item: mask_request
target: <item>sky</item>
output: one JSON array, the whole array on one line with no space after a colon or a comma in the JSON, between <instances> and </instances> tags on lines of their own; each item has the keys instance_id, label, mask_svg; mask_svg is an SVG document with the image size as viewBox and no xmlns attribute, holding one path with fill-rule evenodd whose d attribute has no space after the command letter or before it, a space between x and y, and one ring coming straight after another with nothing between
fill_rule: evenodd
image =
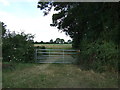
<instances>
[{"instance_id":1,"label":"sky","mask_svg":"<svg viewBox=\"0 0 120 90\"><path fill-rule=\"evenodd\" d=\"M52 17L53 11L46 16L43 16L43 12L38 8L37 9L37 4L38 0L0 0L0 21L4 22L7 27L10 31L21 32L25 32L26 34L31 33L29 34L35 35L34 41L38 41L38 42L42 41L46 42L50 41L50 39L56 40L54 39L59 38L66 40L64 41L66 41L70 39L71 41L71 38L70 37L65 35L65 33L60 31L55 27L51 27L50 25L52 22Z\"/></svg>"}]
</instances>

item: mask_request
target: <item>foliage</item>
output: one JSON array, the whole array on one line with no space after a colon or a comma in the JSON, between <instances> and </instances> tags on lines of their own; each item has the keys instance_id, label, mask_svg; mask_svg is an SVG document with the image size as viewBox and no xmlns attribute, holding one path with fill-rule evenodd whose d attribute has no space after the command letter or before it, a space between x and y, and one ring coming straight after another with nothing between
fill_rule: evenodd
<instances>
[{"instance_id":1,"label":"foliage","mask_svg":"<svg viewBox=\"0 0 120 90\"><path fill-rule=\"evenodd\" d=\"M54 43L53 39L51 39L50 42L52 45Z\"/></svg>"},{"instance_id":2,"label":"foliage","mask_svg":"<svg viewBox=\"0 0 120 90\"><path fill-rule=\"evenodd\" d=\"M80 46L83 47L83 48L78 58L79 58L78 61L79 64L84 65L85 65L87 69L93 69L100 72L105 71L118 71L118 58L119 60L118 55L119 55L118 48L113 42L107 42L105 41L101 42L97 41L97 42L90 43L90 44L85 43L81 43L84 44Z\"/></svg>"},{"instance_id":3,"label":"foliage","mask_svg":"<svg viewBox=\"0 0 120 90\"><path fill-rule=\"evenodd\" d=\"M114 3L106 2L97 3L72 2L48 2L44 2L44 3L39 1L38 4L38 8L41 8L39 9L44 10L44 14L47 15L51 9L53 7L54 7L54 11L58 11L57 12L53 14L52 19L53 22L52 22L51 26L55 26L60 30L61 30L71 37L73 40L72 44L73 48L77 48L81 50L78 60L78 62L81 58L82 62L85 62L86 60L85 67L87 67L97 69L103 67L101 66L105 66L104 69L107 67L113 68L116 70L117 70L118 54L118 47L120 44L120 38L119 40L120 32L120 26L119 28L120 22L118 21L119 19L119 3L115 2ZM88 65L89 60L92 60L92 66ZM98 59L95 59L95 56L98 55ZM100 52L100 54L97 53Z\"/></svg>"},{"instance_id":4,"label":"foliage","mask_svg":"<svg viewBox=\"0 0 120 90\"><path fill-rule=\"evenodd\" d=\"M10 32L10 31L6 29L5 33L4 34L2 40L3 38L3 46L2 44L3 50L2 48L3 56L3 62L7 61L8 62L12 61L13 62L33 62L34 58L34 51L33 40L34 36L30 34L26 34L23 32L17 34L14 32ZM3 30L5 29L4 25L2 30Z\"/></svg>"},{"instance_id":5,"label":"foliage","mask_svg":"<svg viewBox=\"0 0 120 90\"><path fill-rule=\"evenodd\" d=\"M72 44L72 41L70 40L67 41L68 44Z\"/></svg>"},{"instance_id":6,"label":"foliage","mask_svg":"<svg viewBox=\"0 0 120 90\"><path fill-rule=\"evenodd\" d=\"M39 49L46 49L46 47L44 46L37 46L34 48Z\"/></svg>"},{"instance_id":7,"label":"foliage","mask_svg":"<svg viewBox=\"0 0 120 90\"><path fill-rule=\"evenodd\" d=\"M58 44L61 44L65 43L64 39L56 38L56 40L54 42Z\"/></svg>"},{"instance_id":8,"label":"foliage","mask_svg":"<svg viewBox=\"0 0 120 90\"><path fill-rule=\"evenodd\" d=\"M103 3L87 3L69 2L70 3L66 2L44 2L44 3L39 1L38 4L38 8L41 8L39 9L44 10L44 14L47 15L53 6L54 8L54 10L57 11L57 12L53 14L52 18L53 22L52 22L51 26L55 26L60 30L61 30L71 37L72 39L73 37L73 47L75 48L79 48L79 44L84 37L84 35L88 35L86 36L91 40L89 41L93 41L97 39L98 39L102 31L104 31L108 32L114 29L115 30L114 35L116 34L116 36L114 36L114 41L118 42L118 32L117 34L118 29L117 27L119 27L118 21L119 15L118 17L119 4L117 3L101 2ZM116 31L115 29L116 28Z\"/></svg>"}]
</instances>

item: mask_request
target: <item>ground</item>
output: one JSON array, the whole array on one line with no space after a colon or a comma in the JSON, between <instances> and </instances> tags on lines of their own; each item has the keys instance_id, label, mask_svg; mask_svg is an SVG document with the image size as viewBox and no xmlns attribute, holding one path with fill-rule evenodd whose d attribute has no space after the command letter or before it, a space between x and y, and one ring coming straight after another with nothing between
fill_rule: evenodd
<instances>
[{"instance_id":1,"label":"ground","mask_svg":"<svg viewBox=\"0 0 120 90\"><path fill-rule=\"evenodd\" d=\"M118 82L117 78L118 78L117 74L113 73L103 72L105 73L98 73L91 70L87 71L85 70L81 70L79 66L71 64L30 64L26 63L28 64L23 64L19 63L21 64L15 64L14 68L11 69L7 69L3 70L3 88L117 88L118 86Z\"/></svg>"}]
</instances>

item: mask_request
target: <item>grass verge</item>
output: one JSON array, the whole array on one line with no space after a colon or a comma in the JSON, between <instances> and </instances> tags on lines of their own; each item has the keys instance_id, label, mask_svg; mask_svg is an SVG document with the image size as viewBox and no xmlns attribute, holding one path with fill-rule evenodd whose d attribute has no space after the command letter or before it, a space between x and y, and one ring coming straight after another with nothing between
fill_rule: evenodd
<instances>
[{"instance_id":1,"label":"grass verge","mask_svg":"<svg viewBox=\"0 0 120 90\"><path fill-rule=\"evenodd\" d=\"M3 74L2 78L3 88L117 88L118 86L118 78L117 74L109 73L108 72L102 73L95 73L95 72L91 70L87 71L82 70L78 67L76 65L68 64L28 64L18 63L20 64L15 64L15 68L11 70L3 70Z\"/></svg>"}]
</instances>

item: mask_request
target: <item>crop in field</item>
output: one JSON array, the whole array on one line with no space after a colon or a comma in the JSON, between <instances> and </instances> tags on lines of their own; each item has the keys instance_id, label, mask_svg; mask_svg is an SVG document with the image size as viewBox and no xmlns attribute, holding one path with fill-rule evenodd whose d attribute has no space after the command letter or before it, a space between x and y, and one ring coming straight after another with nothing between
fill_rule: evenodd
<instances>
[{"instance_id":1,"label":"crop in field","mask_svg":"<svg viewBox=\"0 0 120 90\"><path fill-rule=\"evenodd\" d=\"M50 49L71 49L72 48L72 44L34 44L35 47L40 46L38 47L45 46L45 48Z\"/></svg>"}]
</instances>

